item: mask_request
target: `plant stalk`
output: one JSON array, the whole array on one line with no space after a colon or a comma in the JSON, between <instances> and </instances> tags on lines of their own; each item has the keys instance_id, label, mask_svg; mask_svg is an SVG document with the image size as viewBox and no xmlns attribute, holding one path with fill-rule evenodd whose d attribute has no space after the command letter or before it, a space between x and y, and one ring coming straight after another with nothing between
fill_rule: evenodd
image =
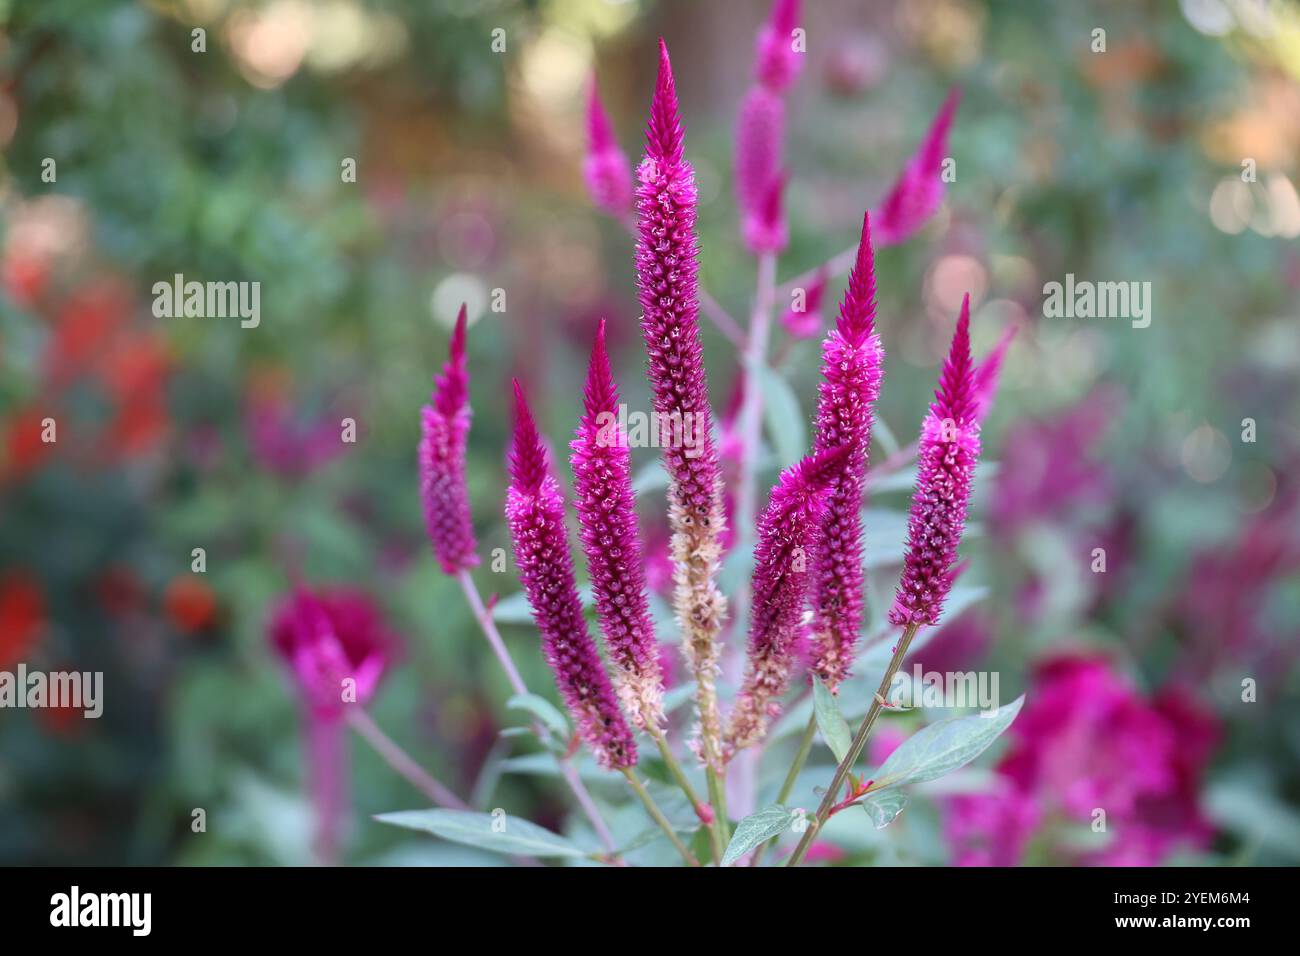
<instances>
[{"instance_id":1,"label":"plant stalk","mask_svg":"<svg viewBox=\"0 0 1300 956\"><path fill-rule=\"evenodd\" d=\"M359 706L353 705L346 712L347 721L371 746L392 769L409 782L438 806L449 809L470 810L469 806L448 788L430 775L376 724L372 717Z\"/></svg>"},{"instance_id":2,"label":"plant stalk","mask_svg":"<svg viewBox=\"0 0 1300 956\"><path fill-rule=\"evenodd\" d=\"M810 718L801 739L794 759L788 771L775 802L783 805L789 798L799 774L806 762L816 737L817 727L815 712ZM767 841L758 848L751 859L750 866L759 867L771 841Z\"/></svg>"},{"instance_id":3,"label":"plant stalk","mask_svg":"<svg viewBox=\"0 0 1300 956\"><path fill-rule=\"evenodd\" d=\"M681 840L670 822L664 815L642 784L637 778L632 769L624 767L622 772L633 790L641 800L647 811L664 832L688 866L698 867L699 863Z\"/></svg>"},{"instance_id":4,"label":"plant stalk","mask_svg":"<svg viewBox=\"0 0 1300 956\"><path fill-rule=\"evenodd\" d=\"M819 830L823 827L838 799L838 795L846 777L860 756L894 678L919 627L915 622L906 626L888 665L878 690L845 758L838 765L830 786L827 790L819 807L816 818L807 829L786 865L791 867L796 866L801 862Z\"/></svg>"},{"instance_id":5,"label":"plant stalk","mask_svg":"<svg viewBox=\"0 0 1300 956\"><path fill-rule=\"evenodd\" d=\"M456 576L479 626L497 658L515 694L524 695L529 693L490 614L485 607L473 578L466 569L461 569ZM572 762L569 758L556 754L555 758L563 778L608 854L614 856L618 850L614 838ZM553 740L552 732L538 721L533 721L532 730L539 740L545 742Z\"/></svg>"}]
</instances>

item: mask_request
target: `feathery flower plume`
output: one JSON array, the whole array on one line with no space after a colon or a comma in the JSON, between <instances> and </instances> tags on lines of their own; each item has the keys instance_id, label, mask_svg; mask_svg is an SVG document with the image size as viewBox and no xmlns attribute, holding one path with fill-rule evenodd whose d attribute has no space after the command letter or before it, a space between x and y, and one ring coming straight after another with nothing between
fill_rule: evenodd
<instances>
[{"instance_id":1,"label":"feathery flower plume","mask_svg":"<svg viewBox=\"0 0 1300 956\"><path fill-rule=\"evenodd\" d=\"M996 395L1000 376L1001 367L1007 350L1018 331L1018 327L1012 324L1004 331L997 344L985 359L976 369L974 375L975 403L975 418L981 422L986 416Z\"/></svg>"},{"instance_id":2,"label":"feathery flower plume","mask_svg":"<svg viewBox=\"0 0 1300 956\"><path fill-rule=\"evenodd\" d=\"M427 530L442 571L449 576L479 563L465 478L466 445L471 413L468 400L468 377L466 355L467 307L462 304L450 344L450 355L441 375L436 378L432 402L422 407L422 437L418 451L421 491Z\"/></svg>"},{"instance_id":3,"label":"feathery flower plume","mask_svg":"<svg viewBox=\"0 0 1300 956\"><path fill-rule=\"evenodd\" d=\"M663 723L663 682L658 657L659 651L648 606L646 578L631 480L630 453L618 419L619 396L605 346L605 321L601 319L593 348L585 390L585 412L571 444L575 502L581 525L581 539L587 560L600 622L620 701L633 724L641 729Z\"/></svg>"},{"instance_id":4,"label":"feathery flower plume","mask_svg":"<svg viewBox=\"0 0 1300 956\"><path fill-rule=\"evenodd\" d=\"M787 175L778 173L770 182L762 204L758 209L746 214L743 226L743 236L746 247L754 254L775 253L784 249L788 243L789 235L782 204L783 193Z\"/></svg>"},{"instance_id":5,"label":"feathery flower plume","mask_svg":"<svg viewBox=\"0 0 1300 956\"><path fill-rule=\"evenodd\" d=\"M752 585L753 607L749 631L746 675L727 729L726 756L762 740L770 719L780 714L779 699L788 688L795 659L796 636L808 580L808 554L827 495L852 448L845 445L813 454L782 473L759 520Z\"/></svg>"},{"instance_id":6,"label":"feathery flower plume","mask_svg":"<svg viewBox=\"0 0 1300 956\"><path fill-rule=\"evenodd\" d=\"M632 211L633 185L629 161L617 144L612 125L600 99L597 82L594 74L590 82L587 107L588 151L583 167L584 176L589 194L597 207L620 219Z\"/></svg>"},{"instance_id":7,"label":"feathery flower plume","mask_svg":"<svg viewBox=\"0 0 1300 956\"><path fill-rule=\"evenodd\" d=\"M876 216L876 232L878 244L889 245L904 242L920 228L938 208L944 193L942 165L947 147L947 136L960 99L960 91L954 88L948 95L917 150L902 171Z\"/></svg>"},{"instance_id":8,"label":"feathery flower plume","mask_svg":"<svg viewBox=\"0 0 1300 956\"><path fill-rule=\"evenodd\" d=\"M829 271L823 268L817 272L813 282L806 288L801 310L792 307L783 314L780 321L786 331L792 338L799 339L809 338L817 334L821 329L823 321L821 307L829 281Z\"/></svg>"},{"instance_id":9,"label":"feathery flower plume","mask_svg":"<svg viewBox=\"0 0 1300 956\"><path fill-rule=\"evenodd\" d=\"M684 637L683 646L696 678L702 752L715 763L720 732L715 685L719 650L716 638L725 614L725 599L714 582L721 552L719 538L724 522L719 458L712 436L711 414L699 335L697 289L696 189L691 166L683 160L683 136L667 47L661 39L659 74L647 129L647 154L639 169L637 264L639 297L643 312L642 328L648 351L648 373L656 412L671 421L691 422L697 441L692 449L668 447L663 457L669 477L668 499L674 569L674 609Z\"/></svg>"},{"instance_id":10,"label":"feathery flower plume","mask_svg":"<svg viewBox=\"0 0 1300 956\"><path fill-rule=\"evenodd\" d=\"M734 162L736 195L743 222L762 209L781 165L784 127L784 103L780 95L761 85L754 85L746 94L741 103L735 143Z\"/></svg>"},{"instance_id":11,"label":"feathery flower plume","mask_svg":"<svg viewBox=\"0 0 1300 956\"><path fill-rule=\"evenodd\" d=\"M952 344L929 412L923 424L918 455L918 475L908 527L907 551L900 583L888 618L893 625L937 624L944 601L952 585L958 547L964 527L974 471L980 450L974 371L970 349L969 324L969 294L963 302Z\"/></svg>"},{"instance_id":12,"label":"feathery flower plume","mask_svg":"<svg viewBox=\"0 0 1300 956\"><path fill-rule=\"evenodd\" d=\"M758 82L776 92L781 92L789 88L797 76L801 66L801 53L795 50L793 32L797 25L800 11L800 0L775 0L768 20L761 28L756 39L755 77Z\"/></svg>"},{"instance_id":13,"label":"feathery flower plume","mask_svg":"<svg viewBox=\"0 0 1300 956\"><path fill-rule=\"evenodd\" d=\"M581 736L603 768L620 769L636 765L637 755L631 730L618 707L616 697L596 647L589 635L575 581L565 524L564 503L559 484L549 471L546 453L518 381L514 383L517 418L510 463L511 480L505 509L521 579L539 631L545 658L555 674L557 686Z\"/></svg>"},{"instance_id":14,"label":"feathery flower plume","mask_svg":"<svg viewBox=\"0 0 1300 956\"><path fill-rule=\"evenodd\" d=\"M812 597L812 669L833 691L848 674L863 615L862 523L861 508L873 420L872 405L879 395L884 354L874 323L876 309L873 256L869 214L864 217L858 254L835 326L823 340L823 381L820 385L815 452L846 445L850 451L836 485L830 493L820 528L813 570Z\"/></svg>"}]
</instances>

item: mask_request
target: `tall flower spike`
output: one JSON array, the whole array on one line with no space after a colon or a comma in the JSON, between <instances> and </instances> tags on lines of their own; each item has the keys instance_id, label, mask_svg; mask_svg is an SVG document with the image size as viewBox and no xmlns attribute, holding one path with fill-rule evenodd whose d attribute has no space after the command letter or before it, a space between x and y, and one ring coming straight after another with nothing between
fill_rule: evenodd
<instances>
[{"instance_id":1,"label":"tall flower spike","mask_svg":"<svg viewBox=\"0 0 1300 956\"><path fill-rule=\"evenodd\" d=\"M725 599L715 584L721 549L719 538L724 522L719 456L713 441L707 382L700 341L697 294L696 188L691 168L682 158L683 139L673 78L666 47L661 39L659 75L647 130L647 154L639 169L637 265L639 297L643 312L642 327L648 354L648 374L656 413L694 438L689 447L666 447L663 458L669 477L668 497L674 571L673 607L683 635L683 647L696 679L702 755L717 768L720 731L715 685L719 650L717 636L726 610Z\"/></svg>"},{"instance_id":2,"label":"tall flower spike","mask_svg":"<svg viewBox=\"0 0 1300 956\"><path fill-rule=\"evenodd\" d=\"M876 219L878 241L882 246L903 243L920 229L937 209L943 197L942 165L947 148L947 136L960 99L960 90L954 88L948 95L919 147L907 164L882 204Z\"/></svg>"},{"instance_id":3,"label":"tall flower spike","mask_svg":"<svg viewBox=\"0 0 1300 956\"><path fill-rule=\"evenodd\" d=\"M830 493L820 527L813 569L812 598L812 669L833 691L848 675L863 618L862 499L873 421L872 406L880 392L884 354L874 323L876 311L873 256L869 215L864 215L859 249L836 324L823 341L823 381L819 387L815 452L843 445L850 449L837 483Z\"/></svg>"},{"instance_id":4,"label":"tall flower spike","mask_svg":"<svg viewBox=\"0 0 1300 956\"><path fill-rule=\"evenodd\" d=\"M746 247L755 254L778 253L785 248L788 242L788 231L782 203L787 176L782 173L775 176L770 182L762 204L759 209L746 215L743 230L743 235Z\"/></svg>"},{"instance_id":5,"label":"tall flower spike","mask_svg":"<svg viewBox=\"0 0 1300 956\"><path fill-rule=\"evenodd\" d=\"M736 195L743 224L761 210L781 164L784 129L784 103L780 95L761 85L755 85L746 94L741 103L735 141L734 163Z\"/></svg>"},{"instance_id":6,"label":"tall flower spike","mask_svg":"<svg viewBox=\"0 0 1300 956\"><path fill-rule=\"evenodd\" d=\"M612 126L600 98L596 79L593 75L590 83L587 106L588 152L582 168L589 194L598 207L615 217L622 218L631 212L633 200L632 174L627 157L619 147Z\"/></svg>"},{"instance_id":7,"label":"tall flower spike","mask_svg":"<svg viewBox=\"0 0 1300 956\"><path fill-rule=\"evenodd\" d=\"M418 451L421 491L427 531L442 571L451 576L479 563L465 478L466 446L471 414L468 398L468 379L466 355L466 307L462 304L450 345L450 356L441 376L437 377L431 403L422 407L422 437Z\"/></svg>"},{"instance_id":8,"label":"tall flower spike","mask_svg":"<svg viewBox=\"0 0 1300 956\"><path fill-rule=\"evenodd\" d=\"M908 527L907 549L902 575L889 619L894 625L937 624L953 580L958 546L963 532L973 476L980 449L974 372L970 349L969 326L969 294L963 300L957 327L930 411L923 424L918 454L918 475Z\"/></svg>"},{"instance_id":9,"label":"tall flower spike","mask_svg":"<svg viewBox=\"0 0 1300 956\"><path fill-rule=\"evenodd\" d=\"M593 348L585 390L585 412L571 444L576 508L580 519L582 540L608 656L615 669L613 678L624 710L637 728L660 725L663 720L663 683L653 625L648 606L646 578L631 479L630 454L618 417L619 394L612 375L605 343L605 321L601 319Z\"/></svg>"},{"instance_id":10,"label":"tall flower spike","mask_svg":"<svg viewBox=\"0 0 1300 956\"><path fill-rule=\"evenodd\" d=\"M541 637L543 653L556 678L558 688L581 736L603 768L620 769L636 765L637 755L632 732L619 710L614 691L595 645L588 632L575 581L565 524L564 501L557 481L549 472L544 447L517 380L514 384L517 419L510 464L511 476L505 511L511 533L521 581Z\"/></svg>"},{"instance_id":11,"label":"tall flower spike","mask_svg":"<svg viewBox=\"0 0 1300 956\"><path fill-rule=\"evenodd\" d=\"M1018 331L1018 326L1007 326L994 349L976 369L974 375L975 401L975 415L977 420L982 422L990 409L997 392L1002 364L1007 350Z\"/></svg>"},{"instance_id":12,"label":"tall flower spike","mask_svg":"<svg viewBox=\"0 0 1300 956\"><path fill-rule=\"evenodd\" d=\"M774 0L769 19L759 31L756 42L756 63L755 76L760 83L777 92L785 91L793 82L800 71L802 53L796 51L794 34L800 11L800 0Z\"/></svg>"},{"instance_id":13,"label":"tall flower spike","mask_svg":"<svg viewBox=\"0 0 1300 956\"><path fill-rule=\"evenodd\" d=\"M852 449L847 445L813 454L782 473L759 520L752 587L753 607L749 633L746 675L727 729L726 757L763 739L770 719L780 714L779 699L788 688L795 659L795 641L808 580L808 553L828 494Z\"/></svg>"}]
</instances>

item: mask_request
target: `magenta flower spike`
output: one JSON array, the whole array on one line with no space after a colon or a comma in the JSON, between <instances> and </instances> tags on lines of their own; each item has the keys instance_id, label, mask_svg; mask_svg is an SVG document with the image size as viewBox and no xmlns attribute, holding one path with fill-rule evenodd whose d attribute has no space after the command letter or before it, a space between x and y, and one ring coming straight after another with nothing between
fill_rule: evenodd
<instances>
[{"instance_id":1,"label":"magenta flower spike","mask_svg":"<svg viewBox=\"0 0 1300 956\"><path fill-rule=\"evenodd\" d=\"M822 381L819 390L815 452L844 445L850 450L836 484L829 496L820 528L812 576L812 669L833 691L847 677L863 619L862 514L863 493L873 421L872 405L880 393L884 352L874 327L875 309L874 265L869 214L864 216L860 245L836 324L823 341Z\"/></svg>"},{"instance_id":2,"label":"magenta flower spike","mask_svg":"<svg viewBox=\"0 0 1300 956\"><path fill-rule=\"evenodd\" d=\"M802 54L796 50L794 34L799 14L799 0L775 0L769 18L760 30L756 42L755 82L742 101L736 135L734 164L737 199L741 214L742 238L747 250L756 255L782 251L788 242L787 228L780 206L784 180L780 173L785 113L783 95L798 75Z\"/></svg>"},{"instance_id":3,"label":"magenta flower spike","mask_svg":"<svg viewBox=\"0 0 1300 956\"><path fill-rule=\"evenodd\" d=\"M471 413L468 398L468 377L466 355L467 308L462 304L450 345L450 356L440 376L436 378L432 402L422 407L422 438L418 451L421 491L427 532L442 570L448 576L479 564L465 475L466 445Z\"/></svg>"},{"instance_id":4,"label":"magenta flower spike","mask_svg":"<svg viewBox=\"0 0 1300 956\"><path fill-rule=\"evenodd\" d=\"M586 557L605 645L614 670L614 682L625 712L637 728L658 727L663 721L663 680L658 657L659 651L648 606L646 576L631 479L630 451L619 423L619 396L605 345L605 321L601 319L593 346L584 396L586 410L571 444L576 507L581 525L581 539Z\"/></svg>"},{"instance_id":5,"label":"magenta flower spike","mask_svg":"<svg viewBox=\"0 0 1300 956\"><path fill-rule=\"evenodd\" d=\"M589 634L575 581L565 524L564 503L559 484L549 471L546 452L518 381L514 382L517 418L510 463L511 478L505 511L512 537L519 575L541 637L543 653L579 734L603 768L619 770L636 764L637 754L631 730L618 707L614 691L596 647Z\"/></svg>"},{"instance_id":6,"label":"magenta flower spike","mask_svg":"<svg viewBox=\"0 0 1300 956\"><path fill-rule=\"evenodd\" d=\"M810 574L809 553L827 495L853 448L843 446L815 453L783 472L771 493L767 507L759 517L752 584L753 608L749 631L746 674L729 723L726 739L726 757L763 739L769 720L780 714L779 699L788 688L793 670L797 632Z\"/></svg>"},{"instance_id":7,"label":"magenta flower spike","mask_svg":"<svg viewBox=\"0 0 1300 956\"><path fill-rule=\"evenodd\" d=\"M806 289L800 309L790 308L781 316L781 323L788 335L795 339L806 339L814 336L821 331L823 320L821 310L829 280L829 271L824 268L818 271L813 281Z\"/></svg>"},{"instance_id":8,"label":"magenta flower spike","mask_svg":"<svg viewBox=\"0 0 1300 956\"><path fill-rule=\"evenodd\" d=\"M782 97L765 86L755 84L746 94L741 104L735 142L734 163L736 194L743 224L761 211L781 167L785 109Z\"/></svg>"},{"instance_id":9,"label":"magenta flower spike","mask_svg":"<svg viewBox=\"0 0 1300 956\"><path fill-rule=\"evenodd\" d=\"M770 181L762 204L758 209L746 215L743 230L743 235L746 247L755 254L778 253L787 246L789 235L782 204L783 192L787 177L783 174L779 174Z\"/></svg>"},{"instance_id":10,"label":"magenta flower spike","mask_svg":"<svg viewBox=\"0 0 1300 956\"><path fill-rule=\"evenodd\" d=\"M774 0L769 19L759 31L756 41L756 54L755 77L760 83L776 92L783 92L794 82L800 69L802 54L795 49L794 33L800 13L800 0Z\"/></svg>"},{"instance_id":11,"label":"magenta flower spike","mask_svg":"<svg viewBox=\"0 0 1300 956\"><path fill-rule=\"evenodd\" d=\"M907 547L902 576L888 620L895 625L932 625L938 623L944 601L953 583L958 546L964 529L973 476L980 449L974 372L970 349L969 324L969 294L963 301L951 348L930 411L923 424L918 454L918 476L909 521Z\"/></svg>"},{"instance_id":12,"label":"magenta flower spike","mask_svg":"<svg viewBox=\"0 0 1300 956\"><path fill-rule=\"evenodd\" d=\"M975 416L978 421L982 421L986 416L996 396L1002 364L1007 350L1018 331L1017 326L1011 325L1004 331L997 344L985 359L976 369L974 375L975 403Z\"/></svg>"},{"instance_id":13,"label":"magenta flower spike","mask_svg":"<svg viewBox=\"0 0 1300 956\"><path fill-rule=\"evenodd\" d=\"M683 160L683 137L673 76L666 46L661 38L659 74L647 129L647 153L639 169L636 267L654 409L661 419L695 439L689 447L666 447L663 457L669 477L668 499L674 569L674 610L684 638L683 647L696 679L701 751L715 765L721 737L715 686L719 650L717 639L727 605L715 582L721 551L720 536L725 522L719 456L713 440L711 414L698 325L697 277L696 190L691 166Z\"/></svg>"},{"instance_id":14,"label":"magenta flower spike","mask_svg":"<svg viewBox=\"0 0 1300 956\"><path fill-rule=\"evenodd\" d=\"M598 207L616 218L623 218L632 211L633 189L631 169L627 157L619 147L610 121L599 96L597 81L593 75L590 83L587 108L588 150L583 168L584 176L589 194Z\"/></svg>"},{"instance_id":15,"label":"magenta flower spike","mask_svg":"<svg viewBox=\"0 0 1300 956\"><path fill-rule=\"evenodd\" d=\"M892 245L904 242L920 229L940 205L944 192L942 166L947 148L947 136L960 99L960 90L954 88L948 95L917 150L904 168L875 217L877 242L882 245Z\"/></svg>"}]
</instances>

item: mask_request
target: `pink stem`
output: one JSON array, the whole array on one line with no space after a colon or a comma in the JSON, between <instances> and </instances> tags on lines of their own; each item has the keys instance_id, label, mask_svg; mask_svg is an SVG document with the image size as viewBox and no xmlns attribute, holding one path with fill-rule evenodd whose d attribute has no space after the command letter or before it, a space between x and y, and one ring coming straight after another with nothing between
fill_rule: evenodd
<instances>
[{"instance_id":1,"label":"pink stem","mask_svg":"<svg viewBox=\"0 0 1300 956\"><path fill-rule=\"evenodd\" d=\"M497 657L516 696L529 693L490 614L485 607L475 583L467 570L462 569L457 576L468 603L484 635ZM556 755L561 775L608 853L616 854L617 846L609 829L570 759ZM533 732L540 740L549 741L554 737L545 726L535 721L532 726Z\"/></svg>"}]
</instances>

